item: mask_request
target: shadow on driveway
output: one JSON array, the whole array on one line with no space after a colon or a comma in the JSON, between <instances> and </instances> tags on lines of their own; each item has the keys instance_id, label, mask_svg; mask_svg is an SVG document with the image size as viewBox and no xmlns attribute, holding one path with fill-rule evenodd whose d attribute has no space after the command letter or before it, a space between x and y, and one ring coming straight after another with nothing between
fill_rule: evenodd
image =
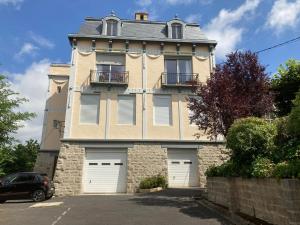
<instances>
[{"instance_id":1,"label":"shadow on driveway","mask_svg":"<svg viewBox=\"0 0 300 225\"><path fill-rule=\"evenodd\" d=\"M217 213L203 206L194 199L201 199L202 193L205 192L201 189L168 189L160 192L141 194L129 200L141 205L150 206L171 207L178 208L179 212L180 212L189 216L198 218L203 219L214 219L218 220L222 224L231 224L230 222L222 217Z\"/></svg>"}]
</instances>

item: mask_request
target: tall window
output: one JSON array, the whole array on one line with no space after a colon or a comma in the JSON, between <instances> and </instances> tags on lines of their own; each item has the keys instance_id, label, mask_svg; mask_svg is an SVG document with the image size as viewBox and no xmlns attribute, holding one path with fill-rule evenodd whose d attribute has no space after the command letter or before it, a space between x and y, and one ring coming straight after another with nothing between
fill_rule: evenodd
<instances>
[{"instance_id":1,"label":"tall window","mask_svg":"<svg viewBox=\"0 0 300 225\"><path fill-rule=\"evenodd\" d=\"M107 25L107 35L110 36L117 36L118 28L118 21L114 20L110 19L112 20L108 20L106 21Z\"/></svg>"},{"instance_id":2,"label":"tall window","mask_svg":"<svg viewBox=\"0 0 300 225\"><path fill-rule=\"evenodd\" d=\"M175 39L182 39L182 25L178 23L174 23L170 26L172 26L172 38Z\"/></svg>"},{"instance_id":3,"label":"tall window","mask_svg":"<svg viewBox=\"0 0 300 225\"><path fill-rule=\"evenodd\" d=\"M133 95L122 95L118 96L118 124L123 124L134 125L135 123L135 96Z\"/></svg>"},{"instance_id":4,"label":"tall window","mask_svg":"<svg viewBox=\"0 0 300 225\"><path fill-rule=\"evenodd\" d=\"M97 75L100 83L101 82L121 82L121 83L125 82L125 74L126 76L125 69L125 55L102 54L97 54Z\"/></svg>"},{"instance_id":5,"label":"tall window","mask_svg":"<svg viewBox=\"0 0 300 225\"><path fill-rule=\"evenodd\" d=\"M170 59L165 59L165 72L166 76L165 78L166 84L173 84L180 83L184 83L187 81L193 80L192 69L192 64L191 59L185 58L168 58Z\"/></svg>"},{"instance_id":6,"label":"tall window","mask_svg":"<svg viewBox=\"0 0 300 225\"><path fill-rule=\"evenodd\" d=\"M83 94L81 95L80 114L80 122L83 123L95 124L99 122L99 105L100 97L99 95L87 94Z\"/></svg>"},{"instance_id":7,"label":"tall window","mask_svg":"<svg viewBox=\"0 0 300 225\"><path fill-rule=\"evenodd\" d=\"M153 97L154 123L156 125L171 125L172 121L172 113L171 100L171 96L165 95L154 95Z\"/></svg>"}]
</instances>

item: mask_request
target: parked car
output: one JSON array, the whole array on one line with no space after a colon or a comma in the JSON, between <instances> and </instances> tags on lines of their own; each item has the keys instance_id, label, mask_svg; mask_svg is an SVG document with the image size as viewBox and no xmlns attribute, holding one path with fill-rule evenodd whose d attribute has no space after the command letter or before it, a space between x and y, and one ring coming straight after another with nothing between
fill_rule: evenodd
<instances>
[{"instance_id":1,"label":"parked car","mask_svg":"<svg viewBox=\"0 0 300 225\"><path fill-rule=\"evenodd\" d=\"M47 174L44 174L32 172L20 172L3 177L0 181L0 203L3 203L8 200L31 199L36 202L43 201L52 197L55 191L55 189L52 181L48 178Z\"/></svg>"}]
</instances>

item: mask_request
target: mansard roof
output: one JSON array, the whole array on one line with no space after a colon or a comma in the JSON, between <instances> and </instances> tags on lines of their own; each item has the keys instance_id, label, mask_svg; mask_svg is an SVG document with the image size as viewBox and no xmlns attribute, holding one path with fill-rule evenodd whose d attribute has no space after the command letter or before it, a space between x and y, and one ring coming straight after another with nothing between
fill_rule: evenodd
<instances>
[{"instance_id":1,"label":"mansard roof","mask_svg":"<svg viewBox=\"0 0 300 225\"><path fill-rule=\"evenodd\" d=\"M200 28L199 24L193 23L186 23L181 20L177 18L167 22L150 21L128 20L116 18L121 24L121 30L118 36L106 36L103 30L104 19L112 19L111 15L109 17L99 18L93 18L89 17L85 19L84 23L82 24L78 33L69 34L69 38L83 37L96 39L101 38L131 40L153 41L172 42L202 43L217 45L216 41L208 39ZM184 32L184 37L181 39L172 39L172 37L168 37L168 31L170 23L176 23L176 20L185 26L183 26Z\"/></svg>"}]
</instances>

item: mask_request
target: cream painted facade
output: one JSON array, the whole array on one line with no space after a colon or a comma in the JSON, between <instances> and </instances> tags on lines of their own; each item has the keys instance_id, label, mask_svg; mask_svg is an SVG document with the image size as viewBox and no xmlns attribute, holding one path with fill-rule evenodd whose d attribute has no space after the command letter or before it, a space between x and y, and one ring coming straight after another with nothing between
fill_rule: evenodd
<instances>
[{"instance_id":1,"label":"cream painted facade","mask_svg":"<svg viewBox=\"0 0 300 225\"><path fill-rule=\"evenodd\" d=\"M168 177L168 151L176 149L183 155L185 150L190 152L194 149L199 174L197 174L199 186L205 186L205 179L204 172L210 165L219 163L227 159L221 142L211 142L198 127L189 122L188 98L193 96L192 90L199 82L205 82L213 71L215 65L214 50L216 42L207 39L202 32L197 24L188 24L176 18L166 23L147 21L147 16L136 15L136 20L121 20L113 14L101 19L87 18L79 33L69 35L69 40L72 48L70 65L53 64L50 68L49 75L49 94L47 99L44 122L41 149L36 165L36 170L53 174L58 195L75 195L85 192L84 177L89 176L87 166L97 165L101 174L101 163L95 162L87 165L86 158L88 153L92 150L99 153L98 159L110 153L116 155L121 151L127 155L126 168L119 167L127 171L126 183L128 192L136 192L142 178L158 174L162 174ZM171 77L170 68L168 60L176 63L176 81ZM125 105L126 109L122 108L121 99L130 96L133 101L133 106ZM52 167L44 162L47 157L54 162ZM195 139L195 134L199 132L203 134L200 139ZM119 122L125 119L132 119L130 123ZM112 72L112 67L118 68L118 72ZM182 29L173 28L174 23ZM185 64L181 65L178 60L183 60ZM88 100L83 100L85 96L90 96ZM169 35L178 35L174 39ZM111 21L117 24L114 28ZM108 162L103 164L113 166ZM169 104L162 103L170 100ZM156 169L150 165L157 165Z\"/></svg>"},{"instance_id":2,"label":"cream painted facade","mask_svg":"<svg viewBox=\"0 0 300 225\"><path fill-rule=\"evenodd\" d=\"M151 43L144 45L140 42L134 42L129 44L129 49L139 50L142 52L132 52L125 53L125 43L112 43L112 51L105 52L101 49L107 48L107 43L103 41L96 41L96 47L95 51L87 52L81 51L81 46L92 46L92 40L88 41L83 41L77 40L77 48L73 50L74 59L74 83L72 90L71 109L69 113L70 119L69 124L66 124L66 134L63 138L80 139L137 139L141 140L145 139L156 140L162 139L175 140L195 140L194 134L199 132L197 127L190 124L189 117L189 112L187 106L187 97L191 95L191 87L175 87L165 88L161 86L161 74L165 71L164 62L166 56L182 57L189 57L192 61L193 73L199 74L199 81L204 83L212 71L212 60L210 56L206 57L201 57L192 55L192 44L183 46L180 51L178 56L176 50L176 43L166 43L164 47L167 53L153 54L150 53L160 51L160 43ZM121 54L125 56L125 71L129 71L129 82L126 88L111 86L108 84L105 86L98 85L92 86L88 83L90 72L96 68L96 53L110 54L108 55ZM99 124L84 124L80 123L80 98L82 93L93 93L100 96L100 101ZM170 95L172 102L171 124L167 126L154 125L153 118L153 95L156 94ZM118 96L128 94L135 95L136 99L136 103L135 110L136 120L134 125L120 125L117 121L117 108ZM202 45L195 49L210 55L208 46ZM145 54L141 51L145 46ZM204 135L203 140L208 140Z\"/></svg>"}]
</instances>

